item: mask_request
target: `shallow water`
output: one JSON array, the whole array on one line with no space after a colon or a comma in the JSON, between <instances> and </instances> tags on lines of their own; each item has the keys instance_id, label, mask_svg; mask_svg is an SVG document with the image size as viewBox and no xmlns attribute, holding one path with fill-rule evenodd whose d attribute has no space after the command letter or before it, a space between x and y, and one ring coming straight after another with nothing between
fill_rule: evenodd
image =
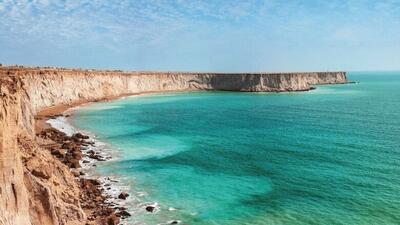
<instances>
[{"instance_id":1,"label":"shallow water","mask_svg":"<svg viewBox=\"0 0 400 225\"><path fill-rule=\"evenodd\" d=\"M315 91L300 93L284 93L276 94L219 92L171 94L142 96L104 103L97 103L77 111L71 122L79 128L95 134L98 139L109 144L114 150L115 160L99 164L97 171L103 175L120 177L130 188L130 193L137 197L130 203L136 207L143 203L158 203L161 209L156 213L145 213L143 209L136 209L129 223L148 224L164 223L171 220L180 220L184 224L383 224L400 224L400 73L369 72L365 73L351 73L348 78L361 82L357 84L321 86Z\"/></svg>"}]
</instances>

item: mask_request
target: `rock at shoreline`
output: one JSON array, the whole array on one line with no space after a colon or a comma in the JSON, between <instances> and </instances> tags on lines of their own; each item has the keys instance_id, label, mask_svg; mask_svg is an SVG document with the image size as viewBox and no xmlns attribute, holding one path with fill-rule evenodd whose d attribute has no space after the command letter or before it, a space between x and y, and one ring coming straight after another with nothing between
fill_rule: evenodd
<instances>
[{"instance_id":1,"label":"rock at shoreline","mask_svg":"<svg viewBox=\"0 0 400 225\"><path fill-rule=\"evenodd\" d=\"M52 151L51 149L51 154L54 155L59 158L64 158L66 155L66 150L62 149L53 149Z\"/></svg>"},{"instance_id":2,"label":"rock at shoreline","mask_svg":"<svg viewBox=\"0 0 400 225\"><path fill-rule=\"evenodd\" d=\"M79 133L75 133L72 137L73 138L85 139L89 139L89 136L85 135L82 134L78 132Z\"/></svg>"},{"instance_id":3,"label":"rock at shoreline","mask_svg":"<svg viewBox=\"0 0 400 225\"><path fill-rule=\"evenodd\" d=\"M67 161L67 165L71 168L76 168L74 169L80 168L80 165L79 160L75 159L70 159L68 163Z\"/></svg>"},{"instance_id":4,"label":"rock at shoreline","mask_svg":"<svg viewBox=\"0 0 400 225\"><path fill-rule=\"evenodd\" d=\"M104 193L99 181L95 179L86 179L79 176L84 175L84 173L76 170L71 170L71 174L80 182L80 186L82 190L80 204L83 209L91 211L87 216L89 221L88 224L99 224L103 225L110 224L115 225L119 224L120 219L128 218L131 215L124 209L114 210L114 204L105 202L107 197ZM40 132L37 136L56 142L47 148L53 156L57 158L71 169L80 168L80 160L82 160L84 155L81 149L85 149L89 145L95 144L86 140L90 138L89 137L80 133L77 133L70 137L64 133L53 128L49 128ZM26 163L31 166L27 166L34 176L44 179L50 179L54 171L48 169L45 162L38 162L31 160ZM105 160L101 155L92 150L87 151L88 157L101 161ZM130 195L126 193L121 193L121 197L126 198ZM90 163L90 160L83 160L82 163Z\"/></svg>"},{"instance_id":5,"label":"rock at shoreline","mask_svg":"<svg viewBox=\"0 0 400 225\"><path fill-rule=\"evenodd\" d=\"M114 215L110 217L109 217L107 221L107 224L110 225L115 225L119 224L120 219L115 215Z\"/></svg>"},{"instance_id":6,"label":"rock at shoreline","mask_svg":"<svg viewBox=\"0 0 400 225\"><path fill-rule=\"evenodd\" d=\"M73 143L69 141L67 141L63 143L61 147L63 149L69 149L67 150L72 149L77 146Z\"/></svg>"},{"instance_id":7,"label":"rock at shoreline","mask_svg":"<svg viewBox=\"0 0 400 225\"><path fill-rule=\"evenodd\" d=\"M94 159L100 161L105 161L105 160L101 155L94 153L92 154L91 152L88 156L89 158Z\"/></svg>"},{"instance_id":8,"label":"rock at shoreline","mask_svg":"<svg viewBox=\"0 0 400 225\"><path fill-rule=\"evenodd\" d=\"M129 195L128 193L124 192L123 192L119 194L118 198L121 199L125 200Z\"/></svg>"},{"instance_id":9,"label":"rock at shoreline","mask_svg":"<svg viewBox=\"0 0 400 225\"><path fill-rule=\"evenodd\" d=\"M154 206L148 205L150 206L146 206L145 209L147 212L152 212L150 213L154 212L155 208L155 206Z\"/></svg>"},{"instance_id":10,"label":"rock at shoreline","mask_svg":"<svg viewBox=\"0 0 400 225\"><path fill-rule=\"evenodd\" d=\"M72 157L75 159L80 160L83 158L83 155L81 151L73 151L72 153Z\"/></svg>"},{"instance_id":11,"label":"rock at shoreline","mask_svg":"<svg viewBox=\"0 0 400 225\"><path fill-rule=\"evenodd\" d=\"M80 176L80 172L75 170L76 171L71 171L71 172L75 177L79 177Z\"/></svg>"},{"instance_id":12,"label":"rock at shoreline","mask_svg":"<svg viewBox=\"0 0 400 225\"><path fill-rule=\"evenodd\" d=\"M120 217L124 219L131 216L132 215L125 210L120 210L120 212L116 213L116 216Z\"/></svg>"}]
</instances>

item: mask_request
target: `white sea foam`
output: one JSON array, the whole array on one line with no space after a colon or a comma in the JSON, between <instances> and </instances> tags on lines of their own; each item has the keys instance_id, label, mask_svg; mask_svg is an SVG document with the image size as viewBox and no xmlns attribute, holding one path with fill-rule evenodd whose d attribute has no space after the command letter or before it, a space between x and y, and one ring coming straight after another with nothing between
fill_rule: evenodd
<instances>
[{"instance_id":1,"label":"white sea foam","mask_svg":"<svg viewBox=\"0 0 400 225\"><path fill-rule=\"evenodd\" d=\"M66 117L61 116L56 118L47 120L47 124L48 122L52 127L65 133L66 135L71 136L76 132L75 128L68 123Z\"/></svg>"},{"instance_id":2,"label":"white sea foam","mask_svg":"<svg viewBox=\"0 0 400 225\"><path fill-rule=\"evenodd\" d=\"M129 187L121 182L118 178L114 177L109 177L100 176L96 170L94 169L97 164L102 163L97 160L88 157L87 154L85 154L81 161L80 159L81 168L80 170L86 174L82 178L93 179L98 179L102 185L104 190L105 194L110 197L106 202L115 204L118 206L123 206L130 203L129 199L122 201L118 199L118 195L122 192L129 192ZM93 145L82 148L82 152L87 153L89 151L93 151L104 159L108 160L112 160L112 153L110 148L108 148L108 145L95 139L94 135L87 132L80 131L72 126L68 121L66 117L61 116L56 118L45 121L48 123L54 128L59 130L70 136L78 132L83 133L89 136L89 141L93 142Z\"/></svg>"},{"instance_id":3,"label":"white sea foam","mask_svg":"<svg viewBox=\"0 0 400 225\"><path fill-rule=\"evenodd\" d=\"M124 224L144 224L139 221L134 221L137 214L142 214L147 211L142 206L154 206L155 208L154 214L160 210L158 203L148 204L150 203L142 203L140 198L149 195L143 191L135 193L132 193L131 187L128 181L121 177L107 176L100 175L95 166L118 159L113 155L114 151L107 144L97 140L93 134L83 131L77 129L71 125L66 117L61 116L47 121L52 127L66 133L66 135L71 136L75 133L79 132L90 136L89 141L94 143L93 145L84 147L82 149L84 156L80 162L82 168L77 170L86 173L81 178L92 179L99 179L105 194L108 198L105 203L111 203L118 207L125 207L132 216L124 221ZM102 162L88 157L88 151L93 151L108 161ZM117 198L121 192L126 192L130 194L128 198L124 200Z\"/></svg>"}]
</instances>

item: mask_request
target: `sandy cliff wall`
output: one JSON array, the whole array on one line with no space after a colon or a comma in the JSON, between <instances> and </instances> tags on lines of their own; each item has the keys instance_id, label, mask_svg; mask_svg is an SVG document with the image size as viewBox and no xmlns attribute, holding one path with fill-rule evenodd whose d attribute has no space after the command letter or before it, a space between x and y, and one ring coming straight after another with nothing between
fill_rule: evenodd
<instances>
[{"instance_id":1,"label":"sandy cliff wall","mask_svg":"<svg viewBox=\"0 0 400 225\"><path fill-rule=\"evenodd\" d=\"M334 84L347 82L346 75L344 72L311 73L292 73L270 74L227 74L205 73L130 73L108 72L93 72L62 70L63 71L51 70L15 70L7 73L14 74L20 78L30 99L34 112L36 112L50 106L61 104L68 104L82 100L87 101L99 99L106 97L145 92L182 91L211 90L269 92L296 91L304 91L310 89L310 85L317 84Z\"/></svg>"},{"instance_id":2,"label":"sandy cliff wall","mask_svg":"<svg viewBox=\"0 0 400 225\"><path fill-rule=\"evenodd\" d=\"M29 205L27 190L24 184L24 172L23 165L21 161L21 151L19 151L16 139L19 132L24 132L22 121L22 106L26 104L20 94L20 83L17 79L10 77L1 78L0 92L1 96L0 121L0 224L30 224Z\"/></svg>"},{"instance_id":3,"label":"sandy cliff wall","mask_svg":"<svg viewBox=\"0 0 400 225\"><path fill-rule=\"evenodd\" d=\"M28 87L20 77L9 75L0 75L0 225L31 225L64 224L73 225L84 224L85 216L79 205L80 193L78 184L67 167L47 152L40 148L36 141L34 130L34 110Z\"/></svg>"},{"instance_id":4,"label":"sandy cliff wall","mask_svg":"<svg viewBox=\"0 0 400 225\"><path fill-rule=\"evenodd\" d=\"M183 91L209 90L248 91L300 91L309 90L311 84L334 84L347 82L345 72L319 73L252 74L172 73L130 73L108 72L93 72L74 70L19 69L11 68L0 68L0 225L10 225L85 224L85 216L79 205L79 188L69 172L68 168L56 160L47 152L41 150L36 140L34 128L34 117L36 113L48 107L62 104L69 105L74 103L100 100L104 98L144 92Z\"/></svg>"}]
</instances>

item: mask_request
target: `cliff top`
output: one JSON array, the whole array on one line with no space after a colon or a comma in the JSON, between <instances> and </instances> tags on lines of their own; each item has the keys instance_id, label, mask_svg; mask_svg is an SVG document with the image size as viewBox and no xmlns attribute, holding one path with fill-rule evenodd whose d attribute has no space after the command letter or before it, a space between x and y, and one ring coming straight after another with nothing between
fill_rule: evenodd
<instances>
[{"instance_id":1,"label":"cliff top","mask_svg":"<svg viewBox=\"0 0 400 225\"><path fill-rule=\"evenodd\" d=\"M319 71L311 72L225 72L195 72L173 71L133 71L111 70L85 69L75 68L70 68L48 67L29 67L16 65L12 66L3 66L2 67L0 63L0 75L14 75L17 73L18 75L25 74L28 72L45 72L49 73L66 72L71 72L99 74L108 74L112 73L119 74L133 74L140 75L161 74L159 75L166 74L203 74L226 75L249 75L253 74L256 75L265 74L269 75L292 74L303 74L326 73L347 73L344 71L327 71L323 72ZM9 72L13 72L12 74Z\"/></svg>"}]
</instances>

